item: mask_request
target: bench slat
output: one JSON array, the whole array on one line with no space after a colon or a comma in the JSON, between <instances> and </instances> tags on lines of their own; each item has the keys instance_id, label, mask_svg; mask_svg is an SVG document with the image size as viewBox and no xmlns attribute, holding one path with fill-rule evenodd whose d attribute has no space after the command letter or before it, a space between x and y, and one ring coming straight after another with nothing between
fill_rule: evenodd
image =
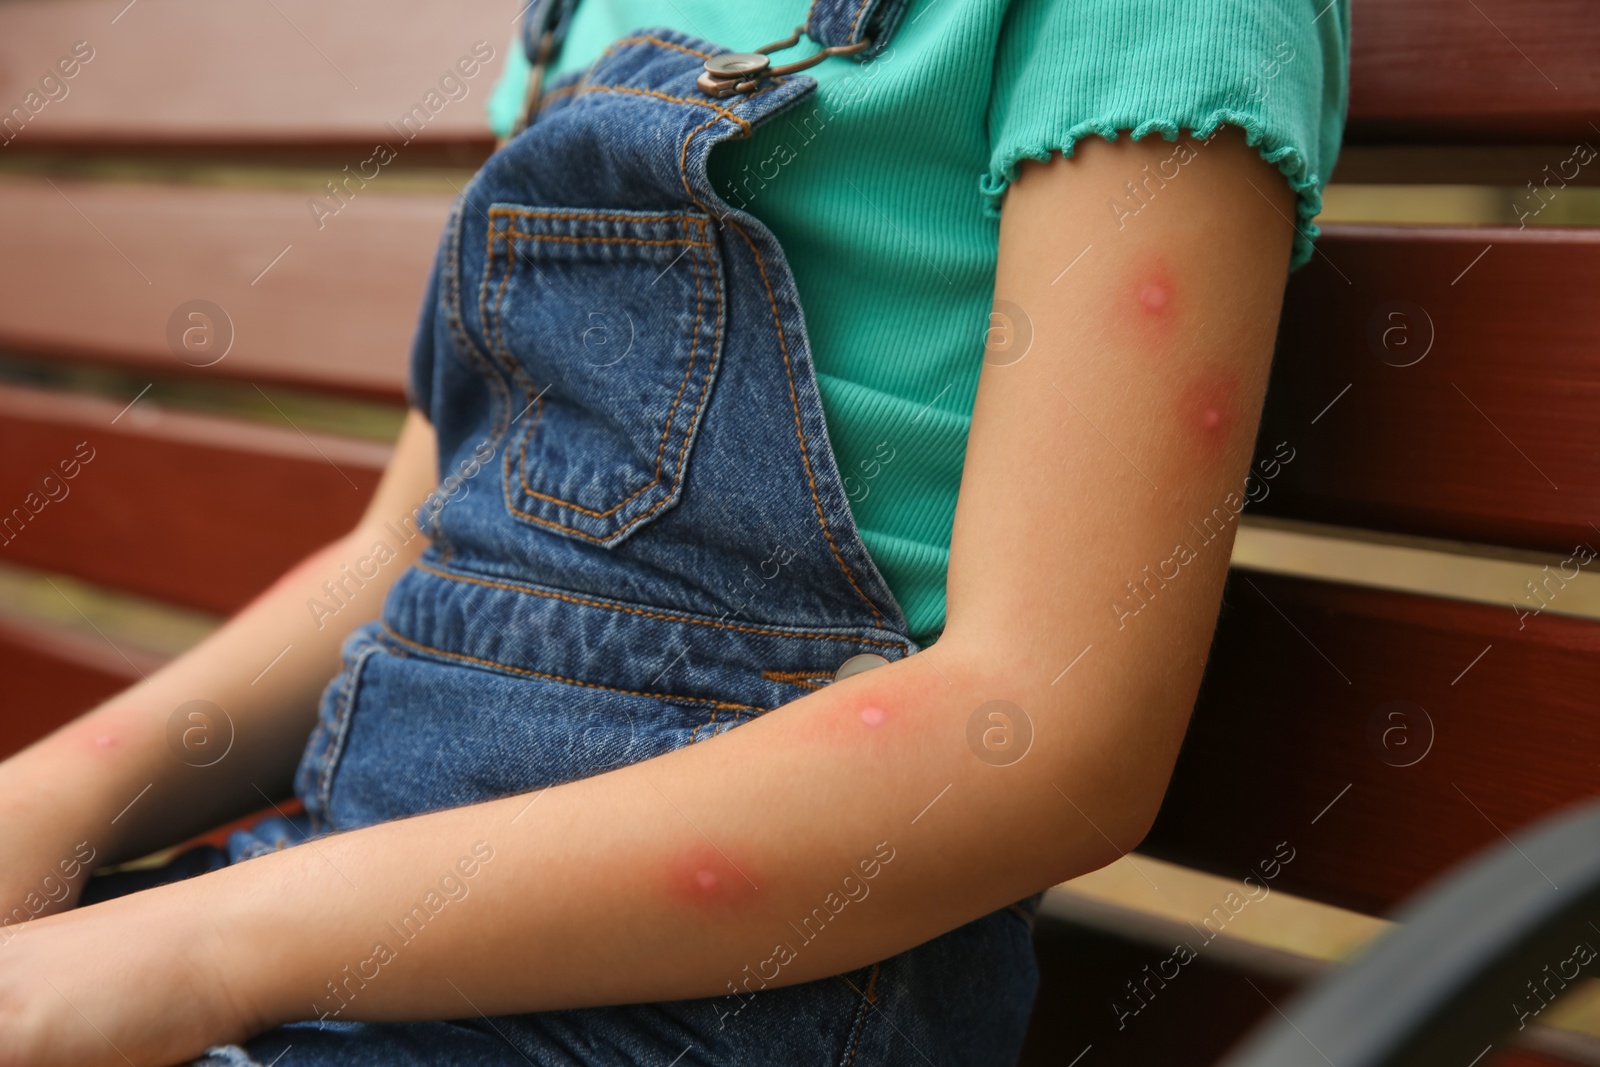
<instances>
[{"instance_id":1,"label":"bench slat","mask_svg":"<svg viewBox=\"0 0 1600 1067\"><path fill-rule=\"evenodd\" d=\"M18 149L75 148L90 151L181 145L209 150L310 144L331 150L368 151L381 138L408 159L454 147L463 162L482 157L492 146L483 106L504 59L518 5L500 0L458 0L448 5L406 0L321 3L316 0L275 0L270 4L221 4L197 0L86 0L64 5L48 0L24 0L0 6L0 108L18 107L80 40L90 57L49 101L5 133ZM454 68L464 58L471 77ZM454 70L456 80L440 84Z\"/></svg>"},{"instance_id":2,"label":"bench slat","mask_svg":"<svg viewBox=\"0 0 1600 1067\"><path fill-rule=\"evenodd\" d=\"M1289 442L1297 454L1261 503L1262 512L1329 523L1557 552L1564 556L1580 541L1600 541L1600 468L1594 461L1600 415L1600 323L1594 317L1594 279L1600 276L1600 230L1520 231L1513 227L1419 228L1330 225L1319 256L1291 281L1261 440Z\"/></svg>"},{"instance_id":3,"label":"bench slat","mask_svg":"<svg viewBox=\"0 0 1600 1067\"><path fill-rule=\"evenodd\" d=\"M1454 0L1353 0L1350 109L1346 139L1351 142L1533 141L1541 139L1600 143L1600 136L1590 124L1600 107L1600 21L1588 0L1477 0L1469 5Z\"/></svg>"},{"instance_id":4,"label":"bench slat","mask_svg":"<svg viewBox=\"0 0 1600 1067\"><path fill-rule=\"evenodd\" d=\"M1235 570L1231 574L1202 693L1156 828L1142 849L1167 859L1237 877L1270 860L1281 841L1296 853L1272 886L1362 912L1380 913L1462 858L1558 807L1592 795L1600 758L1600 718L1595 715L1595 694L1600 692L1600 622L1546 613L1523 620L1511 609Z\"/></svg>"},{"instance_id":5,"label":"bench slat","mask_svg":"<svg viewBox=\"0 0 1600 1067\"><path fill-rule=\"evenodd\" d=\"M494 50L494 60L437 108L405 151L422 156L448 145L475 159L489 149L482 105L510 41L518 4L484 0L438 5L416 0L319 4L312 0L280 0L274 5L222 5L195 0L84 0L68 5L39 0L0 4L0 106L13 107L81 39L94 47L94 57L67 85L67 96L44 106L18 134L18 146L92 151L184 145L211 151L313 146L364 150L401 120L479 40ZM1568 141L1596 136L1588 124L1600 109L1600 23L1585 0L1482 0L1474 7L1451 0L1338 0L1353 3L1349 141Z\"/></svg>"},{"instance_id":6,"label":"bench slat","mask_svg":"<svg viewBox=\"0 0 1600 1067\"><path fill-rule=\"evenodd\" d=\"M54 571L162 600L224 614L241 606L309 552L349 530L361 515L391 451L385 446L226 419L175 412L137 404L119 416L121 404L99 398L0 385L0 510L0 561Z\"/></svg>"},{"instance_id":7,"label":"bench slat","mask_svg":"<svg viewBox=\"0 0 1600 1067\"><path fill-rule=\"evenodd\" d=\"M1319 254L1291 283L1264 435L1291 443L1298 457L1261 506L1264 514L1561 552L1597 532L1590 524L1600 512L1600 468L1590 461L1594 426L1600 425L1600 374L1591 355L1600 344L1586 281L1600 271L1600 233L1575 230L1329 226ZM19 298L0 303L0 345L11 350L124 361L157 370L298 383L397 397L426 272L448 205L445 197L372 195L352 202L318 232L302 198L286 193L62 183L62 191L107 235L103 238L49 184L29 179L5 187L20 209L0 217L0 242L18 253L0 260L0 285ZM216 302L234 321L234 349L213 367L195 371L168 348L167 320L178 305L197 296ZM1433 349L1413 367L1390 366L1420 349L1432 329ZM290 250L258 280L259 273L288 245ZM156 283L148 285L123 254Z\"/></svg>"},{"instance_id":8,"label":"bench slat","mask_svg":"<svg viewBox=\"0 0 1600 1067\"><path fill-rule=\"evenodd\" d=\"M7 209L0 217L0 292L0 346L14 351L137 364L159 372L296 383L398 399L401 394L409 349L433 253L449 210L449 195L397 195L364 190L318 229L304 195L275 191L83 182L31 178L0 182ZM199 370L207 355L179 358L168 338L169 321L180 306L200 298L222 307L232 324L234 344L221 361Z\"/></svg>"},{"instance_id":9,"label":"bench slat","mask_svg":"<svg viewBox=\"0 0 1600 1067\"><path fill-rule=\"evenodd\" d=\"M0 759L14 753L109 696L138 680L138 675L109 648L95 648L84 643L63 640L57 635L21 625L12 619L0 618L0 677L6 678L9 712L0 717Z\"/></svg>"}]
</instances>

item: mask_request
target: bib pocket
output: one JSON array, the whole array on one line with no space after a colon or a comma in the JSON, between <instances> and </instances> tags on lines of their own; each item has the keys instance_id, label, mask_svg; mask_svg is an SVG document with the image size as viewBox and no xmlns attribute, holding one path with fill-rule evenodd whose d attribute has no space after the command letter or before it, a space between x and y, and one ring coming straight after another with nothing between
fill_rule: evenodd
<instances>
[{"instance_id":1,"label":"bib pocket","mask_svg":"<svg viewBox=\"0 0 1600 1067\"><path fill-rule=\"evenodd\" d=\"M679 500L695 436L716 379L724 322L722 268L710 217L700 212L597 211L494 204L490 210L487 263L480 295L485 340L513 387L503 476L507 508L516 518L555 533L610 548Z\"/></svg>"}]
</instances>

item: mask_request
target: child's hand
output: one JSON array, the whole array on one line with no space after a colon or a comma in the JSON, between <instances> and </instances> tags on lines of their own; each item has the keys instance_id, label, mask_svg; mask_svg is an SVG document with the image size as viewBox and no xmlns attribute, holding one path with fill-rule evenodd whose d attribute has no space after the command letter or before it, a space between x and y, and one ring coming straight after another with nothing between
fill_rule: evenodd
<instances>
[{"instance_id":1,"label":"child's hand","mask_svg":"<svg viewBox=\"0 0 1600 1067\"><path fill-rule=\"evenodd\" d=\"M234 1007L221 975L222 950L205 915L173 906L184 898L163 890L153 890L8 929L10 940L0 940L0 1067L127 1067L165 1067L190 1060L210 1046L247 1037L251 1027Z\"/></svg>"}]
</instances>

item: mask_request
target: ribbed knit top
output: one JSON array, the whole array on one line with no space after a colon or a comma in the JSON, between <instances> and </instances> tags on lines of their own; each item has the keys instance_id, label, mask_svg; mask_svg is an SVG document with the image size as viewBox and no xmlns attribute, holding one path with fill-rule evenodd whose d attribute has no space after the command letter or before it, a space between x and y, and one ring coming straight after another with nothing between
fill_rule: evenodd
<instances>
[{"instance_id":1,"label":"ribbed knit top","mask_svg":"<svg viewBox=\"0 0 1600 1067\"><path fill-rule=\"evenodd\" d=\"M1299 195L1293 267L1309 259L1323 183L1335 160L1347 101L1349 0L914 0L888 50L870 62L834 57L811 69L817 92L749 137L719 146L711 155L712 181L725 200L765 222L784 248L801 297L832 446L864 542L922 644L935 640L943 625L949 544L968 431L990 319L1001 199L1023 160L1070 154L1084 135L1176 138L1180 130L1204 137L1221 125L1238 126ZM589 65L612 41L640 28L670 27L740 52L786 37L805 17L809 0L582 0L552 77ZM525 92L528 66L515 46L489 107L495 130L508 130ZM816 47L804 40L775 61L806 55Z\"/></svg>"}]
</instances>

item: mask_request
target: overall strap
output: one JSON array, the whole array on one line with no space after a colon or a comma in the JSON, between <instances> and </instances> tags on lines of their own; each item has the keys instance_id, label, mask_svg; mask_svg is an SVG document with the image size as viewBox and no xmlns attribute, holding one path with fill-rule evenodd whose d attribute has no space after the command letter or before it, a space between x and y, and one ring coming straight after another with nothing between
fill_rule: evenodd
<instances>
[{"instance_id":1,"label":"overall strap","mask_svg":"<svg viewBox=\"0 0 1600 1067\"><path fill-rule=\"evenodd\" d=\"M525 55L536 72L540 71L558 55L571 24L579 0L532 0L523 17L523 47Z\"/></svg>"},{"instance_id":2,"label":"overall strap","mask_svg":"<svg viewBox=\"0 0 1600 1067\"><path fill-rule=\"evenodd\" d=\"M871 42L864 49L853 54L857 61L872 59L886 48L909 4L909 0L814 0L806 21L806 34L814 41L825 48L846 47L865 41Z\"/></svg>"},{"instance_id":3,"label":"overall strap","mask_svg":"<svg viewBox=\"0 0 1600 1067\"><path fill-rule=\"evenodd\" d=\"M804 25L806 36L824 48L846 48L868 41L866 48L850 53L858 62L870 59L884 51L909 5L909 0L813 0ZM523 20L523 46L525 54L536 71L551 62L559 53L570 26L579 0L532 0ZM754 42L723 42L718 43L735 51L754 47Z\"/></svg>"}]
</instances>

